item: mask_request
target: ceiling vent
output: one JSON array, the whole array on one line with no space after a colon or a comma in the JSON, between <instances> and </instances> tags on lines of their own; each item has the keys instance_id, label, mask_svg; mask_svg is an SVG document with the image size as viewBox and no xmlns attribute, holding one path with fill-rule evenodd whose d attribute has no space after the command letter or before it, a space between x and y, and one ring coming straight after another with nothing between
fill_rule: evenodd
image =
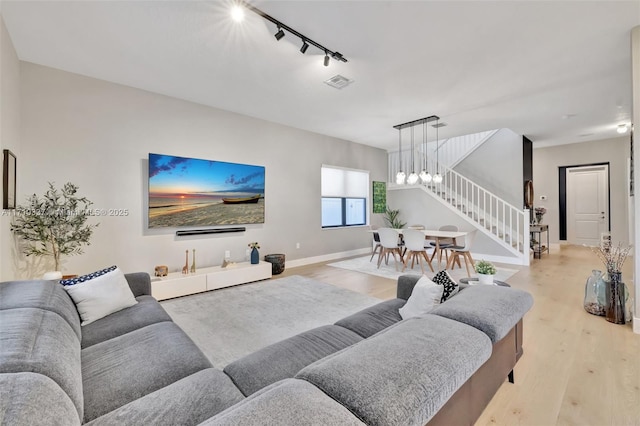
<instances>
[{"instance_id":1,"label":"ceiling vent","mask_svg":"<svg viewBox=\"0 0 640 426\"><path fill-rule=\"evenodd\" d=\"M338 74L325 81L324 82L328 85L337 89L342 89L350 84L354 82L354 80L349 79L343 76Z\"/></svg>"},{"instance_id":2,"label":"ceiling vent","mask_svg":"<svg viewBox=\"0 0 640 426\"><path fill-rule=\"evenodd\" d=\"M447 126L447 123L441 122L435 124L433 124L432 127L435 128L439 128Z\"/></svg>"}]
</instances>

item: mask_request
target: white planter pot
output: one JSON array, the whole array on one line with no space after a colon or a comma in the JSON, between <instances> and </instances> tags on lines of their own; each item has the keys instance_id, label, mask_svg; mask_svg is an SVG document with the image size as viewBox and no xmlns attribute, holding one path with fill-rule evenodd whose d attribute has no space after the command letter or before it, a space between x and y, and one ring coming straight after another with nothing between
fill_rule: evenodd
<instances>
[{"instance_id":1,"label":"white planter pot","mask_svg":"<svg viewBox=\"0 0 640 426\"><path fill-rule=\"evenodd\" d=\"M480 274L478 274L478 280L479 284L493 285L492 284L494 283L494 275Z\"/></svg>"},{"instance_id":2,"label":"white planter pot","mask_svg":"<svg viewBox=\"0 0 640 426\"><path fill-rule=\"evenodd\" d=\"M62 278L62 274L61 271L51 271L45 273L42 278L44 280L59 280Z\"/></svg>"}]
</instances>

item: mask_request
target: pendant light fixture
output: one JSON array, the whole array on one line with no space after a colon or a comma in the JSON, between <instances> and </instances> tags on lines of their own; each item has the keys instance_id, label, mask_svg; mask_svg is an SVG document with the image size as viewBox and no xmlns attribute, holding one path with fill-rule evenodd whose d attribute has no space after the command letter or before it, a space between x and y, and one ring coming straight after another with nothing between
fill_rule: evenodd
<instances>
[{"instance_id":1,"label":"pendant light fixture","mask_svg":"<svg viewBox=\"0 0 640 426\"><path fill-rule=\"evenodd\" d=\"M428 170L428 152L427 145L428 141L427 134L427 122L426 119L423 123L423 138L424 160L424 166L419 176L422 183L425 184L432 182L432 177Z\"/></svg>"},{"instance_id":2,"label":"pendant light fixture","mask_svg":"<svg viewBox=\"0 0 640 426\"><path fill-rule=\"evenodd\" d=\"M401 127L397 130L399 130L399 149L398 153L399 163L399 170L397 174L396 175L396 184L397 184L401 185L405 183L405 179L406 175L405 174L402 170L402 154L401 133L402 129Z\"/></svg>"},{"instance_id":3,"label":"pendant light fixture","mask_svg":"<svg viewBox=\"0 0 640 426\"><path fill-rule=\"evenodd\" d=\"M407 183L413 185L417 183L419 179L419 175L415 172L414 151L415 151L414 146L414 128L415 127L411 126L411 167L412 171L409 175L407 179Z\"/></svg>"},{"instance_id":4,"label":"pendant light fixture","mask_svg":"<svg viewBox=\"0 0 640 426\"><path fill-rule=\"evenodd\" d=\"M439 135L438 131L439 125L439 120L440 119L436 120L436 154L437 158L436 169L436 173L433 177L433 182L438 184L442 182L443 178L441 174L439 172Z\"/></svg>"}]
</instances>

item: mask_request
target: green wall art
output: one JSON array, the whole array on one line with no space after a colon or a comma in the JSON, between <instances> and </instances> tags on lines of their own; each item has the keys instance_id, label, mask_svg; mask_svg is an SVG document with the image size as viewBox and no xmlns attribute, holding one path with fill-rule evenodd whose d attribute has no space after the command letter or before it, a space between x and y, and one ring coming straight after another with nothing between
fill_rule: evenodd
<instances>
[{"instance_id":1,"label":"green wall art","mask_svg":"<svg viewBox=\"0 0 640 426\"><path fill-rule=\"evenodd\" d=\"M385 213L386 209L386 182L381 182L373 181L373 213Z\"/></svg>"}]
</instances>

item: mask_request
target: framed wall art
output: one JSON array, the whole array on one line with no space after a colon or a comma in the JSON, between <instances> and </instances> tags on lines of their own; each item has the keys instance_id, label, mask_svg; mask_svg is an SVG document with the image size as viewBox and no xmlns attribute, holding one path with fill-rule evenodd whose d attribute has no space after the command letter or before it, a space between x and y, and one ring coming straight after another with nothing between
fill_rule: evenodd
<instances>
[{"instance_id":1,"label":"framed wall art","mask_svg":"<svg viewBox=\"0 0 640 426\"><path fill-rule=\"evenodd\" d=\"M10 151L4 148L3 153L3 209L16 209L16 156Z\"/></svg>"},{"instance_id":2,"label":"framed wall art","mask_svg":"<svg viewBox=\"0 0 640 426\"><path fill-rule=\"evenodd\" d=\"M385 213L386 209L386 183L384 182L373 181L373 213Z\"/></svg>"}]
</instances>

